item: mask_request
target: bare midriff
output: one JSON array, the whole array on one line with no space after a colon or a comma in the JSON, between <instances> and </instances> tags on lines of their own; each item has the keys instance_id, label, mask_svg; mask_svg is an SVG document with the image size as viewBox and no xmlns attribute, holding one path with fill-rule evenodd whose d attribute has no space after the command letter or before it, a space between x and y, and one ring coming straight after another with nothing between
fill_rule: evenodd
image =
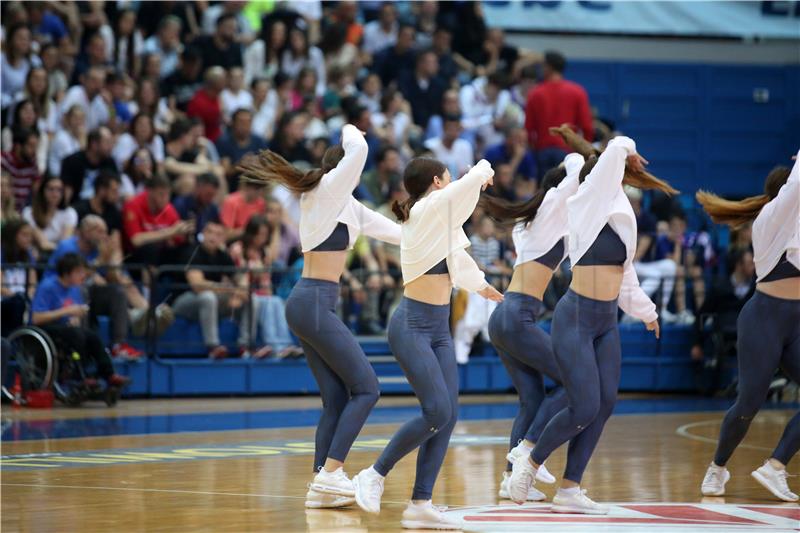
<instances>
[{"instance_id":1,"label":"bare midriff","mask_svg":"<svg viewBox=\"0 0 800 533\"><path fill-rule=\"evenodd\" d=\"M449 274L433 274L429 275L423 275L406 285L404 289L404 296L410 299L433 305L444 305L450 303L451 289L452 287Z\"/></svg>"},{"instance_id":2,"label":"bare midriff","mask_svg":"<svg viewBox=\"0 0 800 533\"><path fill-rule=\"evenodd\" d=\"M793 277L774 281L757 283L756 290L773 297L792 300L800 300L800 277Z\"/></svg>"},{"instance_id":3,"label":"bare midriff","mask_svg":"<svg viewBox=\"0 0 800 533\"><path fill-rule=\"evenodd\" d=\"M348 251L326 251L324 252L308 252L304 253L304 262L302 274L302 278L307 278L323 280L338 283L343 273Z\"/></svg>"},{"instance_id":4,"label":"bare midriff","mask_svg":"<svg viewBox=\"0 0 800 533\"><path fill-rule=\"evenodd\" d=\"M582 296L596 300L609 301L618 299L623 276L623 267L615 265L606 265L584 266L573 266L573 276L570 287L573 291Z\"/></svg>"},{"instance_id":5,"label":"bare midriff","mask_svg":"<svg viewBox=\"0 0 800 533\"><path fill-rule=\"evenodd\" d=\"M528 261L515 267L507 291L529 295L541 301L545 291L553 275L553 271L547 266L535 261Z\"/></svg>"}]
</instances>

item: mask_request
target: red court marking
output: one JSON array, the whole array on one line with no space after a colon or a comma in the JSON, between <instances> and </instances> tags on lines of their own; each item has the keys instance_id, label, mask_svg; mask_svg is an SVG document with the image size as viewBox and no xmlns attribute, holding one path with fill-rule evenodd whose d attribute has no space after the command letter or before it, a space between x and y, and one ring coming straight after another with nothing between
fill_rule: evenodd
<instances>
[{"instance_id":1,"label":"red court marking","mask_svg":"<svg viewBox=\"0 0 800 533\"><path fill-rule=\"evenodd\" d=\"M585 516L559 516L555 515L545 516L491 516L478 515L474 516L463 516L464 521L487 522L531 522L542 523L546 522L553 523L612 523L621 525L632 524L643 524L660 525L681 524L700 525L697 520L673 518L622 517L617 517L599 516L595 517ZM701 525L730 525L731 522L704 521Z\"/></svg>"},{"instance_id":2,"label":"red court marking","mask_svg":"<svg viewBox=\"0 0 800 533\"><path fill-rule=\"evenodd\" d=\"M713 521L732 524L753 524L764 525L764 523L755 520L734 516L689 505L660 506L648 505L625 505L620 507L622 507L639 512L650 514L660 517L667 518L692 519L694 520Z\"/></svg>"},{"instance_id":3,"label":"red court marking","mask_svg":"<svg viewBox=\"0 0 800 533\"><path fill-rule=\"evenodd\" d=\"M800 507L764 507L748 506L742 508L758 512L800 521Z\"/></svg>"}]
</instances>

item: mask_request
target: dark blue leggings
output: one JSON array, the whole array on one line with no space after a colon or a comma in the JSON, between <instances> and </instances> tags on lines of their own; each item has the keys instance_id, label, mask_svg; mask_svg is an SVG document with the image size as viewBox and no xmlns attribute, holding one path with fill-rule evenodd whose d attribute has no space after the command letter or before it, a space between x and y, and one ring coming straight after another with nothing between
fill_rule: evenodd
<instances>
[{"instance_id":1,"label":"dark blue leggings","mask_svg":"<svg viewBox=\"0 0 800 533\"><path fill-rule=\"evenodd\" d=\"M458 400L458 372L449 324L450 305L431 305L404 297L390 320L388 330L388 339L392 351L421 404L422 415L407 421L394 435L374 466L377 472L385 477L400 459L419 446L412 500L431 500L433 487L445 457L451 434L457 420Z\"/></svg>"},{"instance_id":2,"label":"dark blue leggings","mask_svg":"<svg viewBox=\"0 0 800 533\"><path fill-rule=\"evenodd\" d=\"M542 302L536 298L525 294L514 292L506 292L504 301L498 305L489 320L489 333L491 340L508 372L519 396L520 407L513 424L510 439L510 448L515 447L522 438L537 443L544 428L553 416L567 406L567 397L564 388L560 386L559 370L554 355L550 336L537 325L536 321L543 308ZM543 375L556 382L558 386L549 396L545 396ZM512 469L509 462L506 469Z\"/></svg>"},{"instance_id":3,"label":"dark blue leggings","mask_svg":"<svg viewBox=\"0 0 800 533\"><path fill-rule=\"evenodd\" d=\"M718 466L724 466L747 432L751 422L766 398L771 381L777 368L782 368L787 375L796 382L800 384L800 300L781 299L756 291L740 312L737 323L737 352L739 371L738 397L735 403L724 417L714 461ZM778 444L771 456L786 465L800 448L800 411L788 423Z\"/></svg>"},{"instance_id":4,"label":"dark blue leggings","mask_svg":"<svg viewBox=\"0 0 800 533\"><path fill-rule=\"evenodd\" d=\"M556 448L569 441L564 478L579 483L604 427L614 408L620 378L621 358L620 338L617 323L618 304L616 300L601 301L581 296L570 289L558 303L555 310L551 328L554 352L568 400L568 406L553 417L547 425L531 455L536 464L542 464Z\"/></svg>"},{"instance_id":5,"label":"dark blue leggings","mask_svg":"<svg viewBox=\"0 0 800 533\"><path fill-rule=\"evenodd\" d=\"M379 396L379 388L377 378L361 347L351 332L336 314L335 309L339 293L339 284L328 281L302 278L294 287L286 303L285 311L287 322L291 330L300 340L309 366L319 387L323 405L323 411L316 430L314 471L318 470L328 458L343 462Z\"/></svg>"}]
</instances>

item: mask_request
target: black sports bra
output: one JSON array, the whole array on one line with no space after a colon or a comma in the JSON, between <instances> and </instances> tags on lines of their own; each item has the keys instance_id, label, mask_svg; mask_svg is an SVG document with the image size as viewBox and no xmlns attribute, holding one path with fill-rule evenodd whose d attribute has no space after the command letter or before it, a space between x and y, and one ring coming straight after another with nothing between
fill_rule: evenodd
<instances>
[{"instance_id":1,"label":"black sports bra","mask_svg":"<svg viewBox=\"0 0 800 533\"><path fill-rule=\"evenodd\" d=\"M765 282L776 281L789 278L800 277L800 270L788 261L786 252L784 252L778 263L767 276L765 276L760 282Z\"/></svg>"},{"instance_id":2,"label":"black sports bra","mask_svg":"<svg viewBox=\"0 0 800 533\"><path fill-rule=\"evenodd\" d=\"M446 258L435 265L425 273L425 275L446 274L450 274L447 265Z\"/></svg>"},{"instance_id":3,"label":"black sports bra","mask_svg":"<svg viewBox=\"0 0 800 533\"><path fill-rule=\"evenodd\" d=\"M341 222L339 222L331 234L320 244L310 251L342 251L347 250L349 243L349 233L348 226Z\"/></svg>"},{"instance_id":4,"label":"black sports bra","mask_svg":"<svg viewBox=\"0 0 800 533\"><path fill-rule=\"evenodd\" d=\"M547 252L543 255L533 260L534 261L546 266L552 270L556 269L564 257L564 249L565 251L564 239L562 238Z\"/></svg>"},{"instance_id":5,"label":"black sports bra","mask_svg":"<svg viewBox=\"0 0 800 533\"><path fill-rule=\"evenodd\" d=\"M627 257L627 249L618 234L617 234L607 222L590 247L576 264L582 266L607 265L623 265Z\"/></svg>"}]
</instances>

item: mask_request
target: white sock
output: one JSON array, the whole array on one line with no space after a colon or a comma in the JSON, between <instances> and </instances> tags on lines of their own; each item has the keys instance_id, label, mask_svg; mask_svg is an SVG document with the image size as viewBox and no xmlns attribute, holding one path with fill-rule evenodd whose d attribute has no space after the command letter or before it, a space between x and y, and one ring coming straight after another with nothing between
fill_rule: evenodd
<instances>
[{"instance_id":1,"label":"white sock","mask_svg":"<svg viewBox=\"0 0 800 533\"><path fill-rule=\"evenodd\" d=\"M379 473L377 471L374 467L374 465L371 465L369 469L371 470L373 474L378 476L382 478L386 477L384 476L383 476Z\"/></svg>"},{"instance_id":2,"label":"white sock","mask_svg":"<svg viewBox=\"0 0 800 533\"><path fill-rule=\"evenodd\" d=\"M570 496L576 495L580 493L580 487L572 487L568 488L559 488L558 490L565 495Z\"/></svg>"},{"instance_id":3,"label":"white sock","mask_svg":"<svg viewBox=\"0 0 800 533\"><path fill-rule=\"evenodd\" d=\"M523 443L519 444L521 445L522 449L529 453L533 450L533 447L529 447Z\"/></svg>"}]
</instances>

